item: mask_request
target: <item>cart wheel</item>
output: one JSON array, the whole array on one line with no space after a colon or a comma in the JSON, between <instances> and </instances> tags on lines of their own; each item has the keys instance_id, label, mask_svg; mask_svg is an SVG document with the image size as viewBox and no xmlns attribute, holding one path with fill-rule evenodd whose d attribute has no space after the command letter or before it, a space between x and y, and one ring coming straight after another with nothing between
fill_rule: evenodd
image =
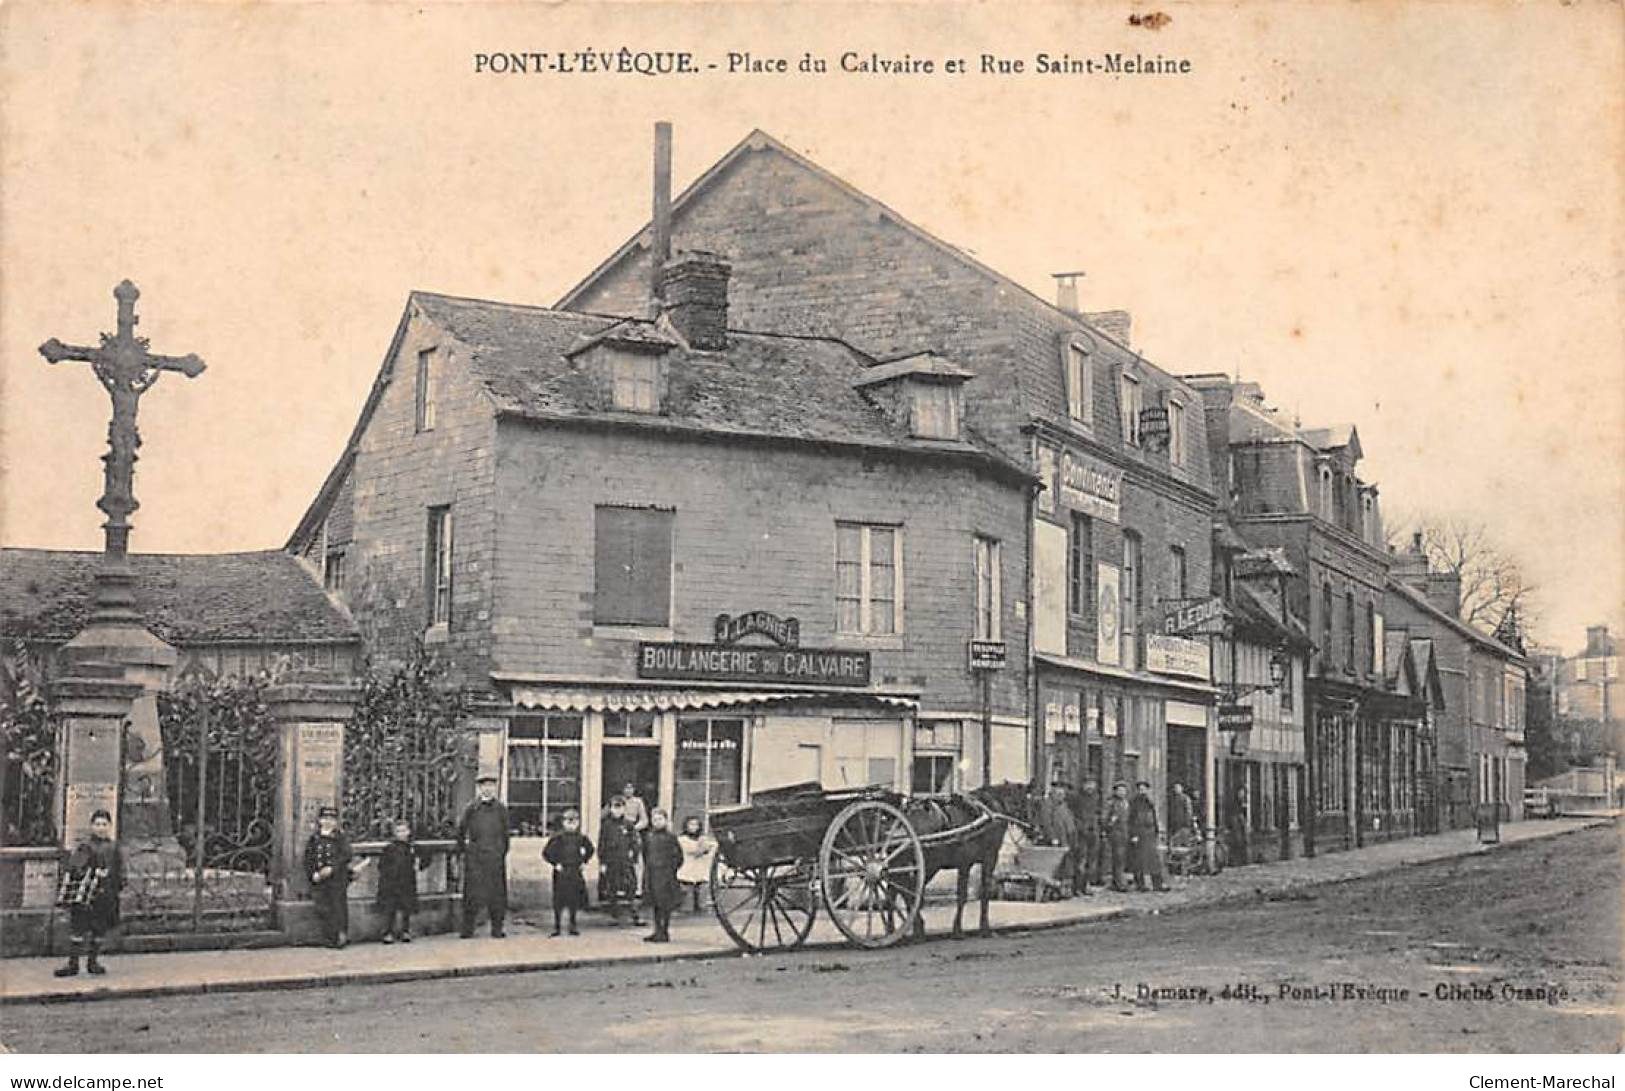
<instances>
[{"instance_id":1,"label":"cart wheel","mask_svg":"<svg viewBox=\"0 0 1625 1091\"><path fill-rule=\"evenodd\" d=\"M795 949L803 944L812 929L817 909L811 864L803 861L737 869L728 864L719 852L713 859L710 886L714 911L725 932L741 949L752 952Z\"/></svg>"},{"instance_id":2,"label":"cart wheel","mask_svg":"<svg viewBox=\"0 0 1625 1091\"><path fill-rule=\"evenodd\" d=\"M826 832L821 849L821 887L826 908L837 927L850 942L864 948L883 948L902 940L913 930L922 906L925 880L925 863L922 845L905 815L895 807L880 800L865 800L853 803L840 811Z\"/></svg>"}]
</instances>

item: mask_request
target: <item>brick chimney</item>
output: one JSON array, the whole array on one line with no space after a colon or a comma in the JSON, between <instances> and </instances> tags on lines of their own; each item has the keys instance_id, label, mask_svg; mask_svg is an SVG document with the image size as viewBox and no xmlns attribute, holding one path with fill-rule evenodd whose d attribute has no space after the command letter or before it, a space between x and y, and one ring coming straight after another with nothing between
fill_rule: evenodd
<instances>
[{"instance_id":1,"label":"brick chimney","mask_svg":"<svg viewBox=\"0 0 1625 1091\"><path fill-rule=\"evenodd\" d=\"M727 347L728 295L731 265L723 256L705 251L690 250L680 252L665 267L660 293L662 313L691 348L707 351L720 351Z\"/></svg>"},{"instance_id":2,"label":"brick chimney","mask_svg":"<svg viewBox=\"0 0 1625 1091\"><path fill-rule=\"evenodd\" d=\"M1125 346L1130 345L1131 322L1131 313L1124 310L1109 310L1098 312L1086 312L1081 316L1089 324Z\"/></svg>"},{"instance_id":3,"label":"brick chimney","mask_svg":"<svg viewBox=\"0 0 1625 1091\"><path fill-rule=\"evenodd\" d=\"M1428 572L1426 579L1426 597L1431 604L1451 617L1459 619L1461 610L1461 578L1458 573L1448 572Z\"/></svg>"},{"instance_id":4,"label":"brick chimney","mask_svg":"<svg viewBox=\"0 0 1625 1091\"><path fill-rule=\"evenodd\" d=\"M1414 532L1409 550L1394 553L1391 560L1390 573L1393 578L1425 596L1428 594L1429 580L1428 562L1422 544L1422 532Z\"/></svg>"}]
</instances>

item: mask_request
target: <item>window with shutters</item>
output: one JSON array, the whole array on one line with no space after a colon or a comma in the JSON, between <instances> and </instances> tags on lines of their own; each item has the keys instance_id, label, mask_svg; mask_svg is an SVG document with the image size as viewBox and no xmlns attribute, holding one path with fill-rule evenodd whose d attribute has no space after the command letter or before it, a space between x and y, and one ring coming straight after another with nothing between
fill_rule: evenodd
<instances>
[{"instance_id":1,"label":"window with shutters","mask_svg":"<svg viewBox=\"0 0 1625 1091\"><path fill-rule=\"evenodd\" d=\"M1345 650L1344 667L1350 674L1357 671L1357 618L1354 594L1350 591L1345 593Z\"/></svg>"},{"instance_id":2,"label":"window with shutters","mask_svg":"<svg viewBox=\"0 0 1625 1091\"><path fill-rule=\"evenodd\" d=\"M1142 541L1138 534L1125 531L1123 538L1123 565L1120 592L1121 613L1120 624L1122 643L1122 665L1136 670L1142 663L1140 633L1140 608L1143 598L1143 556Z\"/></svg>"},{"instance_id":3,"label":"window with shutters","mask_svg":"<svg viewBox=\"0 0 1625 1091\"><path fill-rule=\"evenodd\" d=\"M452 515L450 505L428 508L425 559L425 600L427 607L427 625L449 625L453 566Z\"/></svg>"},{"instance_id":4,"label":"window with shutters","mask_svg":"<svg viewBox=\"0 0 1625 1091\"><path fill-rule=\"evenodd\" d=\"M595 509L594 624L666 627L670 624L673 516L670 510L603 505Z\"/></svg>"},{"instance_id":5,"label":"window with shutters","mask_svg":"<svg viewBox=\"0 0 1625 1091\"><path fill-rule=\"evenodd\" d=\"M1092 376L1087 349L1081 344L1069 341L1065 344L1064 351L1066 391L1069 417L1076 424L1086 427L1092 425Z\"/></svg>"},{"instance_id":6,"label":"window with shutters","mask_svg":"<svg viewBox=\"0 0 1625 1091\"><path fill-rule=\"evenodd\" d=\"M1333 641L1334 629L1333 611L1334 607L1334 599L1331 584L1327 581L1322 588L1321 617L1322 641L1319 649L1322 671L1330 670L1334 664L1334 645Z\"/></svg>"},{"instance_id":7,"label":"window with shutters","mask_svg":"<svg viewBox=\"0 0 1625 1091\"><path fill-rule=\"evenodd\" d=\"M627 411L652 413L659 412L658 383L658 360L651 356L620 354L611 360L611 383L614 408Z\"/></svg>"},{"instance_id":8,"label":"window with shutters","mask_svg":"<svg viewBox=\"0 0 1625 1091\"><path fill-rule=\"evenodd\" d=\"M1002 599L1001 547L997 540L977 535L975 543L976 607L974 639L981 641L1002 641L1001 611Z\"/></svg>"},{"instance_id":9,"label":"window with shutters","mask_svg":"<svg viewBox=\"0 0 1625 1091\"><path fill-rule=\"evenodd\" d=\"M1188 571L1186 551L1182 546L1170 546L1170 596L1176 600L1185 600L1188 595Z\"/></svg>"},{"instance_id":10,"label":"window with shutters","mask_svg":"<svg viewBox=\"0 0 1625 1091\"><path fill-rule=\"evenodd\" d=\"M1071 516L1071 532L1069 544L1068 599L1069 612L1074 615L1083 615L1090 609L1094 570L1092 519L1085 514L1074 512Z\"/></svg>"},{"instance_id":11,"label":"window with shutters","mask_svg":"<svg viewBox=\"0 0 1625 1091\"><path fill-rule=\"evenodd\" d=\"M894 635L902 632L901 527L838 522L836 526L836 631L842 635Z\"/></svg>"},{"instance_id":12,"label":"window with shutters","mask_svg":"<svg viewBox=\"0 0 1625 1091\"><path fill-rule=\"evenodd\" d=\"M1120 376L1120 408L1123 443L1138 447L1141 443L1141 414L1143 407L1143 398L1142 385L1139 380L1125 371Z\"/></svg>"},{"instance_id":13,"label":"window with shutters","mask_svg":"<svg viewBox=\"0 0 1625 1091\"><path fill-rule=\"evenodd\" d=\"M916 382L911 384L912 414L912 435L923 438L956 439L960 436L961 392L957 385Z\"/></svg>"},{"instance_id":14,"label":"window with shutters","mask_svg":"<svg viewBox=\"0 0 1625 1091\"><path fill-rule=\"evenodd\" d=\"M1182 466L1186 463L1185 422L1185 405L1180 401L1170 398L1167 403L1169 431L1169 458L1172 466Z\"/></svg>"}]
</instances>

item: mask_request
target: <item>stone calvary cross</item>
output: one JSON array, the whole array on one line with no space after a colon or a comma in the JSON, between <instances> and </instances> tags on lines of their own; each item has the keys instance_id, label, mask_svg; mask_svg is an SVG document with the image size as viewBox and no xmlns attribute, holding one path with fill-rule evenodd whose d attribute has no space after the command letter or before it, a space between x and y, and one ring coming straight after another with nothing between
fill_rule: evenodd
<instances>
[{"instance_id":1,"label":"stone calvary cross","mask_svg":"<svg viewBox=\"0 0 1625 1091\"><path fill-rule=\"evenodd\" d=\"M137 287L126 278L112 292L117 302L117 333L101 335L99 347L65 344L53 337L38 348L51 365L67 360L89 363L113 401L104 474L104 491L96 506L106 514L104 551L95 578L93 610L85 628L62 648L71 675L60 683L77 705L64 706L69 733L64 771L65 805L62 830L66 846L76 843L95 808L106 807L117 816L117 834L125 844L129 872L135 875L170 872L185 862L171 828L156 696L176 658L175 650L145 628L136 602L134 574L129 559L130 514L138 508L132 487L140 440L136 422L140 397L168 370L196 378L206 367L196 355L174 357L150 353L148 340L135 335ZM87 674L107 678L109 669L122 681L86 682ZM126 715L108 712L119 702L107 703L119 693ZM122 729L107 729L122 718ZM77 720L72 708L81 706Z\"/></svg>"}]
</instances>

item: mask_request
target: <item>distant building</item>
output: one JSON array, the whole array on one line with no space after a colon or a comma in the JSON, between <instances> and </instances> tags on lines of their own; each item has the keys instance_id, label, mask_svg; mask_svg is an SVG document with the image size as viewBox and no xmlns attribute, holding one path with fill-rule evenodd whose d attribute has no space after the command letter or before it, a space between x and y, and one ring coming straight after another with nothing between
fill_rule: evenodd
<instances>
[{"instance_id":1,"label":"distant building","mask_svg":"<svg viewBox=\"0 0 1625 1091\"><path fill-rule=\"evenodd\" d=\"M1394 553L1386 603L1389 624L1432 640L1444 689L1445 705L1439 728L1440 820L1447 829L1472 825L1478 804L1495 803L1505 820L1521 819L1526 760L1525 741L1529 663L1520 650L1474 628L1460 618L1460 577L1431 571L1418 534L1407 551Z\"/></svg>"}]
</instances>

